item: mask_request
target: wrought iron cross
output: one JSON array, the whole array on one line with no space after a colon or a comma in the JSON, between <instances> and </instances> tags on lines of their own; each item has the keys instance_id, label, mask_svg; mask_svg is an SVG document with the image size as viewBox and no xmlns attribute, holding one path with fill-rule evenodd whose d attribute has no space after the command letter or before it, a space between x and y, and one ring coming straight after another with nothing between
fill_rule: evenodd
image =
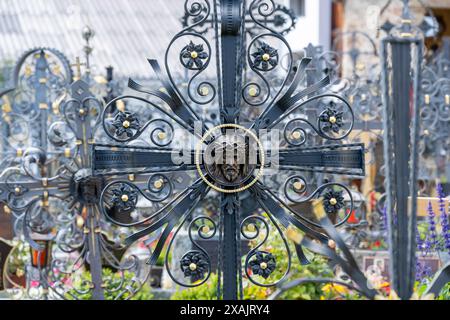
<instances>
[{"instance_id":1,"label":"wrought iron cross","mask_svg":"<svg viewBox=\"0 0 450 320\"><path fill-rule=\"evenodd\" d=\"M113 248L102 233L105 227L98 208L98 201L101 190L106 182L106 177L92 174L92 147L97 121L104 105L91 94L88 84L82 80L76 80L70 87L70 95L61 105L63 120L54 122L48 130L48 140L58 149L64 149L61 153L72 161L65 161L58 167L54 176L50 177L43 175L41 169L46 167L46 150L42 148L31 148L24 152L22 169L10 168L4 172L0 186L0 200L6 203L12 210L21 216L23 234L34 250L41 251L45 250L30 237L30 232L45 233L56 226L47 209L51 200L58 199L65 202L67 212L60 212L66 222L57 226L58 236L55 241L58 248L67 253L79 251L79 257L72 266L69 261L67 265L61 259L54 259L49 267L43 270L41 279L55 294L64 299L70 297L78 300L80 294L91 292L93 299L103 300L107 281L102 275L102 268L105 263L119 270L131 270L138 269L138 261L134 258L124 263L117 260L112 253ZM72 276L82 265L89 265L92 280L88 282L90 286L86 291L75 288L70 289L59 280L55 270L66 276ZM120 296L126 293L132 296L143 284L135 280L133 284L122 284L114 289ZM140 175L131 175L126 178L143 188L148 183L147 178ZM74 139L65 140L67 131L72 132Z\"/></svg>"},{"instance_id":2,"label":"wrought iron cross","mask_svg":"<svg viewBox=\"0 0 450 320\"><path fill-rule=\"evenodd\" d=\"M101 198L101 210L112 222L125 227L139 227L138 231L127 239L128 244L151 233L160 237L149 263L154 265L172 233L167 252L181 228L190 218L189 235L196 227L199 238L210 239L218 232L220 245L219 282L219 296L227 300L242 297L242 273L254 284L269 286L265 281L274 271L277 260L269 253L255 248L246 255L245 266L241 266L240 238L258 239L260 228L270 227L262 216L240 217L240 195L248 189L288 245L281 229L297 228L309 235L327 244L328 238L316 229L319 225L292 208L292 203L305 203L316 197L322 197L324 210L331 216L344 208L342 194L346 192L352 196L346 187L337 183L325 183L301 199L309 188L308 182L298 172L324 172L347 175L364 175L364 147L360 144L341 145L303 146L308 135L302 126L292 125L298 122L308 125L323 139L335 141L348 137L353 125L353 114L349 104L338 95L319 92L329 83L328 77L303 89L298 88L304 77L306 68L311 60L307 58L298 63L297 71L290 84L286 85L293 67L292 54L287 43L280 34L251 17L263 32L246 45L243 40L246 28L246 9L240 0L226 0L218 2L201 1L186 7L187 14L195 17L200 12L204 12L203 18L175 35L167 51L165 63L167 75L163 74L157 60L148 60L165 89L161 91L148 89L130 80L129 87L146 94L159 102L136 96L123 96L114 100L134 99L149 105L154 111L153 118L147 122L131 111L120 111L110 116L113 100L103 111L102 120L105 133L120 144L113 146L95 145L93 157L94 173L153 173L161 175L162 181L145 192L132 182L116 180L105 186ZM167 57L175 41L186 39L185 45L179 54L179 61L183 67L194 73L193 79L210 66L212 47L205 37L195 32L195 27L205 22L212 13L215 29L221 35L216 47L218 85L205 81L196 84L189 81L187 94L175 84L170 71L172 66ZM283 196L279 196L264 183L263 172L272 165L269 157L276 149L267 148L261 141L260 129L271 130L280 125L285 126L283 134L288 147L279 151L279 170L295 173L284 184ZM175 279L168 267L169 274L176 283L190 288L205 283L212 271L209 254L190 237L195 247L183 256L179 266L185 277L197 282L191 283ZM262 87L253 83L242 84L242 71L246 62L254 73L261 77L269 91L276 91L266 98L266 108L249 128L241 126L239 114L244 104L242 97L253 88L252 94L245 99L247 105L251 98L262 98ZM287 48L290 58L288 75L280 88L271 88L264 75L278 66L278 50L263 41L263 36L275 39ZM152 202L159 201L165 204L149 217L129 223L112 216L107 211L114 209L125 215L136 209L136 201L129 202L129 194L141 196ZM222 197L218 224L208 217L193 217L193 211L212 190ZM216 101L220 109L221 124L214 128L206 128L203 124L195 125L199 118L192 101L201 106ZM184 171L194 173L196 177L193 185L175 194L164 176L173 171ZM186 131L197 139L194 148L186 151L176 146L174 126ZM295 115L307 105L320 101L322 109L315 124ZM273 13L274 3L270 1L252 1L248 11L258 10L268 17ZM206 154L214 154L225 149L236 155L224 162L206 162ZM250 150L256 154L257 163L240 166L235 162L238 153L247 157ZM152 146L139 146L132 142L138 138L145 139L144 131L152 127L150 138ZM222 144L228 130L248 143ZM300 245L296 245L297 253L302 263L308 263ZM347 215L335 225L345 223ZM289 262L291 255L287 246ZM281 94L283 87L288 88Z\"/></svg>"}]
</instances>

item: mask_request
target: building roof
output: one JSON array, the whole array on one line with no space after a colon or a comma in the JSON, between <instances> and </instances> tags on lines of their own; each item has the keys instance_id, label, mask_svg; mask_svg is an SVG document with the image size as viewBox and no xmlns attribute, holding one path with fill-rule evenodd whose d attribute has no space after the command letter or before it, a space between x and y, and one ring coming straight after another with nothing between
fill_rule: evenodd
<instances>
[{"instance_id":1,"label":"building roof","mask_svg":"<svg viewBox=\"0 0 450 320\"><path fill-rule=\"evenodd\" d=\"M83 48L85 42L81 35L83 27L88 25L96 32L91 44L94 49L91 59L93 72L104 73L103 68L110 65L114 66L115 74L122 77L146 77L151 71L145 58L154 58L163 63L165 51L172 37L182 29L181 18L184 12L184 0L97 0L93 1L81 0L1 0L0 5L0 60L16 61L23 52L33 47L52 47L62 51L72 62L76 56L84 57Z\"/></svg>"}]
</instances>

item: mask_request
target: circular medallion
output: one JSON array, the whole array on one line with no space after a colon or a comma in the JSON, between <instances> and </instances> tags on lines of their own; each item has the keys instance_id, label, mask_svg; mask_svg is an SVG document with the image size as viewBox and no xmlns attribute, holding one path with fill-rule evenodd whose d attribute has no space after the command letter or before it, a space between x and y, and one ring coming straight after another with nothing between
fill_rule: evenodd
<instances>
[{"instance_id":1,"label":"circular medallion","mask_svg":"<svg viewBox=\"0 0 450 320\"><path fill-rule=\"evenodd\" d=\"M202 180L213 189L219 192L226 193L234 193L243 191L249 188L257 182L263 173L265 162L265 156L262 144L256 135L248 129L242 126L235 124L222 124L207 131L197 145L195 152L195 162L197 170ZM214 138L205 148L203 154L203 162L208 178L202 170L200 162L204 143L211 137L213 133L224 129L233 129L232 133L228 132L219 136ZM257 168L257 161L259 157L259 168ZM237 134L240 130L244 134ZM210 179L214 180L211 183Z\"/></svg>"}]
</instances>

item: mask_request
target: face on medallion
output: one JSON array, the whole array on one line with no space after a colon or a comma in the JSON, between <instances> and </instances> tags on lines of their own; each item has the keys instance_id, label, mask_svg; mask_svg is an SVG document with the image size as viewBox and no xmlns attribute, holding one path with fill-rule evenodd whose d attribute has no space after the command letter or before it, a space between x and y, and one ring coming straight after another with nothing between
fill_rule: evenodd
<instances>
[{"instance_id":1,"label":"face on medallion","mask_svg":"<svg viewBox=\"0 0 450 320\"><path fill-rule=\"evenodd\" d=\"M214 143L209 146L211 154L211 159L205 166L211 178L212 178L219 183L226 186L235 186L244 183L250 176L255 166L249 165L247 153L248 149L245 144L239 144L235 143L233 144L222 142L224 143Z\"/></svg>"}]
</instances>

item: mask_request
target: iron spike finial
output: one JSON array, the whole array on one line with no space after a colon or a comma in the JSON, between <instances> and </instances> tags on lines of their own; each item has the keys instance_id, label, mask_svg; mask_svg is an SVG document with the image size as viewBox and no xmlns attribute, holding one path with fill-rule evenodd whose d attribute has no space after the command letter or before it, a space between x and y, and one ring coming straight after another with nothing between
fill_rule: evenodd
<instances>
[{"instance_id":1,"label":"iron spike finial","mask_svg":"<svg viewBox=\"0 0 450 320\"><path fill-rule=\"evenodd\" d=\"M85 54L86 64L86 72L89 73L90 71L90 56L93 50L92 46L90 44L90 40L95 36L95 32L90 26L86 25L82 30L82 36L85 41L86 42L84 47L83 50Z\"/></svg>"}]
</instances>

